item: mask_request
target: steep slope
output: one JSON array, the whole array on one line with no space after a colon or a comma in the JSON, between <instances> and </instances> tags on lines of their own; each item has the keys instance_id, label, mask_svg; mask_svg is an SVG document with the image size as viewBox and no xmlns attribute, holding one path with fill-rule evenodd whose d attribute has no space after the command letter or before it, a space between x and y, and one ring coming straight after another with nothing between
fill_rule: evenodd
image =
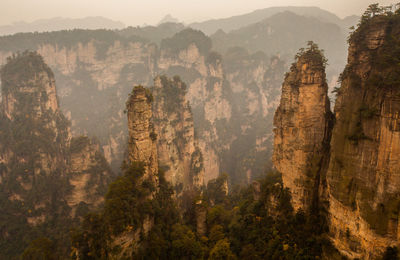
<instances>
[{"instance_id":1,"label":"steep slope","mask_svg":"<svg viewBox=\"0 0 400 260\"><path fill-rule=\"evenodd\" d=\"M380 259L386 248L399 245L399 153L399 131L398 126L400 106L399 94L400 76L400 42L397 37L400 33L400 10L395 8L382 8L377 5L371 5L363 15L358 28L350 37L348 63L341 77L341 89L336 89L337 97L335 108L335 124L332 128L329 118L329 103L326 97L326 87L322 87L323 93L316 90L306 99L301 100L301 83L316 80L326 86L322 81L324 74L323 68L306 74L295 88L291 81L297 77L298 63L293 66L294 72L289 73L283 86L282 100L275 117L275 140L274 163L278 170L282 172L283 184L292 191L292 203L295 208L305 208L314 200L321 202L319 207L328 209L329 234L334 245L345 257L363 259ZM314 103L318 105L309 109L298 109ZM317 97L327 101L318 103L312 102ZM299 66L305 69L312 63ZM329 133L332 129L332 135L329 144Z\"/></svg>"},{"instance_id":2,"label":"steep slope","mask_svg":"<svg viewBox=\"0 0 400 260\"><path fill-rule=\"evenodd\" d=\"M308 211L319 196L321 177L321 169L324 158L329 149L330 133L333 120L330 110L330 102L327 94L328 88L326 81L325 70L326 61L321 52L316 45L310 43L308 49L300 52L286 77L282 87L281 101L274 118L275 133L273 162L277 170L281 173L284 186L290 189L292 197L292 204L295 210L301 209Z\"/></svg>"},{"instance_id":3,"label":"steep slope","mask_svg":"<svg viewBox=\"0 0 400 260\"><path fill-rule=\"evenodd\" d=\"M47 236L57 242L57 250L64 253L68 248L68 240L67 230L90 210L95 208L101 202L106 186L112 177L112 173L100 152L88 143L84 145L85 153L77 149L73 138L71 147L71 135L69 129L70 122L65 119L59 108L54 76L51 70L43 61L41 56L33 52L26 52L9 58L7 64L1 69L2 89L0 136L0 156L1 160L0 175L0 202L2 206L1 223L1 241L0 246L2 253L5 257L14 257L21 253L23 249L31 240L40 236ZM88 156L88 160L81 158Z\"/></svg>"},{"instance_id":4,"label":"steep slope","mask_svg":"<svg viewBox=\"0 0 400 260\"><path fill-rule=\"evenodd\" d=\"M10 124L15 124L13 132L17 147L24 147L28 150L22 154L15 154L15 161L26 162L30 161L27 157L35 157L40 158L41 163L36 166L34 164L32 169L34 173L38 173L42 170L47 174L56 170L66 168L65 154L70 137L68 121L64 117L59 108L55 85L54 75L50 69L43 61L41 57L33 53L26 53L25 55L10 57L5 67L1 70L2 112Z\"/></svg>"},{"instance_id":5,"label":"steep slope","mask_svg":"<svg viewBox=\"0 0 400 260\"><path fill-rule=\"evenodd\" d=\"M156 141L157 135L154 131L152 108L153 97L150 91L141 86L138 86L134 88L127 102L129 139L128 144L128 157L130 162L143 162L145 166L145 173L144 178L152 180L157 185L158 157L156 145Z\"/></svg>"},{"instance_id":6,"label":"steep slope","mask_svg":"<svg viewBox=\"0 0 400 260\"><path fill-rule=\"evenodd\" d=\"M178 193L182 190L197 188L198 190L204 183L204 175L203 156L200 150L194 128L193 118L189 103L186 99L186 84L181 81L179 77L174 77L174 79L170 79L165 76L161 76L156 78L154 82L153 95L155 100L153 107L154 124L157 135L157 147L160 165L161 168L165 168L165 177L172 185L176 187Z\"/></svg>"},{"instance_id":7,"label":"steep slope","mask_svg":"<svg viewBox=\"0 0 400 260\"><path fill-rule=\"evenodd\" d=\"M337 248L344 254L350 257L369 258L376 258L387 246L398 245L399 233L399 169L400 149L399 145L400 79L399 55L400 45L398 38L400 31L400 16L397 10L397 14L389 13L374 16L371 12L365 14L358 29L351 35L348 61L348 65L342 75L342 84L339 90L335 108L336 124L333 130L331 146L331 157L327 178L330 196L330 218L332 238Z\"/></svg>"},{"instance_id":8,"label":"steep slope","mask_svg":"<svg viewBox=\"0 0 400 260\"><path fill-rule=\"evenodd\" d=\"M103 153L97 140L88 138L87 136L80 136L71 138L69 150L69 173L68 172L69 183L72 189L66 198L68 205L72 210L71 215L76 216L83 217L88 211L99 207L104 201L103 197L107 190L107 186L112 180L114 176L110 167L104 157Z\"/></svg>"}]
</instances>

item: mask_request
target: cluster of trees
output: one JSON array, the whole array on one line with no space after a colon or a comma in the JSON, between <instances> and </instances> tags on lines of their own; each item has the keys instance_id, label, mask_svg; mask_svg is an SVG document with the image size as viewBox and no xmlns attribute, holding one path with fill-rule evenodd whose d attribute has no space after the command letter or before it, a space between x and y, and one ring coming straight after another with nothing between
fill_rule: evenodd
<instances>
[{"instance_id":1,"label":"cluster of trees","mask_svg":"<svg viewBox=\"0 0 400 260\"><path fill-rule=\"evenodd\" d=\"M390 88L400 86L400 39L393 35L397 35L400 28L400 3L392 6L381 7L377 4L370 5L363 15L357 28L349 37L349 43L354 44L357 48L353 55L358 55L363 52L367 52L370 56L369 62L371 63L373 70L369 74L367 82L366 80L367 87L376 88ZM371 28L382 28L383 24L386 28L385 29L386 33L380 47L378 48L369 50L366 36ZM361 86L359 76L354 73L354 68L352 67L358 64L348 64L339 79L341 81L346 78L348 78L353 86L356 84Z\"/></svg>"},{"instance_id":2,"label":"cluster of trees","mask_svg":"<svg viewBox=\"0 0 400 260\"><path fill-rule=\"evenodd\" d=\"M400 3L395 4L387 6L381 6L377 3L369 5L369 6L362 16L360 21L359 26L365 23L375 16L383 15L388 16L400 14Z\"/></svg>"},{"instance_id":3,"label":"cluster of trees","mask_svg":"<svg viewBox=\"0 0 400 260\"><path fill-rule=\"evenodd\" d=\"M328 63L328 61L324 55L324 50L320 49L318 45L312 41L308 41L307 44L307 48L300 48L299 52L295 55L295 62L294 64L298 61L300 57L308 61L312 61L312 65L320 67L324 69Z\"/></svg>"},{"instance_id":4,"label":"cluster of trees","mask_svg":"<svg viewBox=\"0 0 400 260\"><path fill-rule=\"evenodd\" d=\"M194 192L185 195L186 203L179 208L173 198L173 190L160 171L158 192L152 199L147 196L154 188L150 184L136 182L143 174L143 165L136 163L125 169L125 175L111 184L106 199L104 208L101 212L88 214L79 230L74 230L72 238L76 254L81 259L103 259L122 251L118 246L112 246L112 238L130 230L141 229L145 216L151 216L154 221L151 231L146 235L142 232L139 241L131 247L136 247L127 258L142 259L293 259L314 259L322 255L323 249L333 250L324 234L326 226L323 216L302 212L294 213L288 190L283 188L280 175L276 173L272 173L252 186L243 188L238 187L228 194L226 189L227 175L223 175L211 182L203 192ZM206 212L204 222L207 231L201 235L197 230L199 208Z\"/></svg>"},{"instance_id":5,"label":"cluster of trees","mask_svg":"<svg viewBox=\"0 0 400 260\"><path fill-rule=\"evenodd\" d=\"M7 62L5 66L1 69L1 77L3 81L2 91L6 93L9 91L17 91L19 87L22 87L26 81L32 79L37 72L45 71L50 77L54 77L54 76L51 70L44 62L42 57L37 52L33 51L25 51L21 53L18 52L7 58ZM19 77L15 77L16 74Z\"/></svg>"}]
</instances>

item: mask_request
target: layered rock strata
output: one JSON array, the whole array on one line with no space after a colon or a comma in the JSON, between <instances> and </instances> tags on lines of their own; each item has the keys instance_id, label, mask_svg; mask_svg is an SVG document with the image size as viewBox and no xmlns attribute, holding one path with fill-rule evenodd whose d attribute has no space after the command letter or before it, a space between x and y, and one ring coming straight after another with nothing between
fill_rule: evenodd
<instances>
[{"instance_id":1,"label":"layered rock strata","mask_svg":"<svg viewBox=\"0 0 400 260\"><path fill-rule=\"evenodd\" d=\"M156 143L157 137L152 120L153 113L152 112L152 108L153 96L149 90L141 86L136 86L133 90L127 102L128 125L129 137L128 145L129 159L130 162L143 162L145 165L145 170L144 179L150 179L157 187L158 181L158 157Z\"/></svg>"},{"instance_id":2,"label":"layered rock strata","mask_svg":"<svg viewBox=\"0 0 400 260\"><path fill-rule=\"evenodd\" d=\"M191 189L195 188L199 189L204 183L204 167L203 156L198 144L197 138L195 138L195 132L192 113L188 102L186 98L186 84L181 81L179 77L175 77L171 80L165 76L155 78L153 92L155 101L153 105L153 113L156 132L158 136L157 141L157 147L159 160L161 168L165 168L165 175L168 181L179 190Z\"/></svg>"},{"instance_id":3,"label":"layered rock strata","mask_svg":"<svg viewBox=\"0 0 400 260\"><path fill-rule=\"evenodd\" d=\"M351 258L376 259L381 255L387 246L399 246L400 230L399 198L400 176L400 116L400 72L398 51L400 44L398 37L400 30L400 15L379 15L363 22L350 38L348 64L342 75L342 83L338 93L335 109L336 122L332 136L330 161L327 177L329 192L330 229L333 243L343 254Z\"/></svg>"},{"instance_id":4,"label":"layered rock strata","mask_svg":"<svg viewBox=\"0 0 400 260\"><path fill-rule=\"evenodd\" d=\"M102 202L102 197L106 191L106 187L113 175L103 156L99 146L91 143L87 137L82 137L88 141L81 145L77 145L74 138L71 143L70 123L60 111L53 72L44 62L41 56L34 52L25 52L8 58L6 65L1 69L1 87L2 99L0 113L0 195L2 207L2 215L5 219L3 232L0 236L3 245L13 244L15 240L24 241L19 244L20 248L11 245L5 248L12 248L13 252L1 252L6 256L12 256L16 253L21 252L28 242L36 236L45 234L61 244L65 242L61 236L53 232L52 225L58 225L59 231L71 224L75 217L79 219L85 215L89 210L94 209Z\"/></svg>"},{"instance_id":5,"label":"layered rock strata","mask_svg":"<svg viewBox=\"0 0 400 260\"><path fill-rule=\"evenodd\" d=\"M400 32L400 12L379 11L380 14L364 14L358 29L350 37L348 64L341 76L341 88L336 90L337 96L334 113L336 123L332 127L329 118L329 104L327 100L323 69L316 69L312 60L305 60L302 53L287 76L283 86L281 102L275 116L275 148L273 160L277 169L282 173L283 184L291 190L293 206L297 209L307 208L315 202L328 201L324 206L328 211L329 234L333 244L343 255L353 259L379 259L388 246L399 246L399 236L400 216L399 211L400 163L400 132L399 128L400 100L400 68L399 64L400 42L397 37ZM331 140L329 141L330 129L332 129Z\"/></svg>"},{"instance_id":6,"label":"layered rock strata","mask_svg":"<svg viewBox=\"0 0 400 260\"><path fill-rule=\"evenodd\" d=\"M282 89L281 101L274 118L275 132L273 162L277 170L282 173L283 185L291 190L292 199L292 203L295 210L302 209L306 211L310 208L314 198L319 196L320 169L324 154L327 150L326 147L329 143L330 133L330 127L332 120L330 109L330 102L327 94L328 86L326 82L324 59L319 50L310 48L310 49L300 54L296 62L292 65L291 70L286 76Z\"/></svg>"}]
</instances>

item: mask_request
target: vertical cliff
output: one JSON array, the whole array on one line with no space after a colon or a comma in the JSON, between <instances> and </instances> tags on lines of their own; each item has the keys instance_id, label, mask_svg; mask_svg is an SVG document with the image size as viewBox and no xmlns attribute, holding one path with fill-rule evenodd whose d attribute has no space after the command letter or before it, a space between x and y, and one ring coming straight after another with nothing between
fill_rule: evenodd
<instances>
[{"instance_id":1,"label":"vertical cliff","mask_svg":"<svg viewBox=\"0 0 400 260\"><path fill-rule=\"evenodd\" d=\"M152 108L153 96L150 90L139 85L134 87L126 102L126 108L129 132L127 157L123 168L124 174L115 182L110 185L109 193L106 196L106 202L102 217L111 220L107 224L113 235L102 241L104 249L110 247L119 249L109 253L109 256L116 259L127 258L137 253L140 245L147 237L154 225L155 221L152 201L156 200L158 195L160 182L158 162L157 143L158 136L153 123L153 112ZM106 250L99 252L96 249L96 254L104 256ZM75 253L78 255L82 253L78 248ZM130 201L128 203L118 203L122 201ZM83 241L87 240L85 237Z\"/></svg>"},{"instance_id":2,"label":"vertical cliff","mask_svg":"<svg viewBox=\"0 0 400 260\"><path fill-rule=\"evenodd\" d=\"M70 123L60 112L53 72L44 62L41 56L34 52L26 52L9 57L7 64L1 69L1 77L2 99L0 113L0 202L2 206L0 245L2 249L2 256L11 258L19 254L30 240L45 235L59 243L57 250L63 251L68 250L68 239L65 232L70 227L91 209L99 205L108 183L113 175L99 149L87 142L81 150L77 148L73 139L71 144ZM14 241L19 241L17 246Z\"/></svg>"},{"instance_id":3,"label":"vertical cliff","mask_svg":"<svg viewBox=\"0 0 400 260\"><path fill-rule=\"evenodd\" d=\"M319 197L321 168L324 159L323 156L328 150L330 134L330 126L332 123L332 118L330 110L330 102L327 93L328 87L326 82L325 69L325 58L316 45L310 42L308 50L303 50L298 54L297 59L287 74L282 87L282 92L280 104L276 111L274 119L275 132L273 162L277 170L281 173L284 186L290 189L292 197L292 203L295 210L301 209L308 210L312 204L314 199Z\"/></svg>"},{"instance_id":4,"label":"vertical cliff","mask_svg":"<svg viewBox=\"0 0 400 260\"><path fill-rule=\"evenodd\" d=\"M66 169L66 149L69 143L70 135L68 122L60 111L56 92L54 76L51 70L43 61L42 57L35 53L23 53L9 58L7 63L3 68L1 72L2 85L2 111L10 125L13 136L9 136L15 142L9 145L16 149L24 147L25 152L14 153L15 160L30 165L28 171L32 170L33 173L38 174L41 170L49 174L58 169Z\"/></svg>"},{"instance_id":5,"label":"vertical cliff","mask_svg":"<svg viewBox=\"0 0 400 260\"><path fill-rule=\"evenodd\" d=\"M145 166L145 171L144 178L149 179L156 184L158 183L158 157L156 144L157 136L154 130L153 119L152 120L153 114L152 109L153 95L149 90L141 86L136 86L130 95L126 105L128 117L128 129L129 133L128 150L129 162L143 162Z\"/></svg>"},{"instance_id":6,"label":"vertical cliff","mask_svg":"<svg viewBox=\"0 0 400 260\"><path fill-rule=\"evenodd\" d=\"M195 134L193 118L189 103L186 99L186 84L181 81L179 77L175 77L171 80L165 76L155 78L153 91L154 99L153 110L154 122L157 135L157 147L160 166L166 170L165 175L167 180L179 190L186 189L199 188L203 185L204 179L204 175L203 156L200 150Z\"/></svg>"},{"instance_id":7,"label":"vertical cliff","mask_svg":"<svg viewBox=\"0 0 400 260\"><path fill-rule=\"evenodd\" d=\"M71 192L67 197L67 202L72 210L71 215L76 216L78 215L82 217L85 215L87 210L92 210L99 207L104 201L103 195L107 193L108 185L112 180L114 176L110 167L104 157L99 144L97 140L91 139L86 136L81 136L79 137L73 137L71 140L69 152L70 160L70 172L68 175L70 184L72 188ZM76 213L80 210L85 212Z\"/></svg>"},{"instance_id":8,"label":"vertical cliff","mask_svg":"<svg viewBox=\"0 0 400 260\"><path fill-rule=\"evenodd\" d=\"M400 43L399 39L400 29L400 19L399 10L397 14L389 13L373 16L380 11L375 9L374 13L366 13L363 17L359 28L351 35L348 60L348 64L341 77L342 83L338 93L335 109L336 123L332 133L331 156L327 178L330 197L330 227L332 239L336 247L344 254L350 257L367 258L375 258L382 253L387 246L399 245L400 231L399 211L400 163L400 120Z\"/></svg>"}]
</instances>

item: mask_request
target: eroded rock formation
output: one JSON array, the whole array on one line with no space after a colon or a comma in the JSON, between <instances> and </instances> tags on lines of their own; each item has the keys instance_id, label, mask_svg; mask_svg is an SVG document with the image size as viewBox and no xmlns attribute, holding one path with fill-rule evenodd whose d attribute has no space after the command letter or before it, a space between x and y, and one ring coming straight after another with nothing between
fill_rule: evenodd
<instances>
[{"instance_id":1,"label":"eroded rock formation","mask_svg":"<svg viewBox=\"0 0 400 260\"><path fill-rule=\"evenodd\" d=\"M204 167L203 156L198 144L197 138L195 138L195 132L192 114L189 103L186 99L186 84L181 81L179 77L174 77L174 79L170 79L165 76L155 78L153 92L155 101L153 107L154 120L157 137L157 146L160 165L166 170L165 175L168 181L179 190L186 189L200 188L204 183Z\"/></svg>"},{"instance_id":2,"label":"eroded rock formation","mask_svg":"<svg viewBox=\"0 0 400 260\"><path fill-rule=\"evenodd\" d=\"M60 111L57 97L54 76L51 70L43 61L42 57L34 53L26 53L18 56L10 57L7 63L1 71L2 113L5 117L4 127L7 128L7 124L13 134L10 133L9 139L15 139L16 144L22 146L18 148L26 149L26 153L13 153L16 160L22 163L27 163L33 155L37 156L36 163L30 167L34 174L38 174L42 171L49 174L57 169L65 169L67 163L65 154L70 138L69 124ZM12 144L8 147L11 149Z\"/></svg>"},{"instance_id":3,"label":"eroded rock formation","mask_svg":"<svg viewBox=\"0 0 400 260\"><path fill-rule=\"evenodd\" d=\"M104 200L103 195L107 190L107 185L112 181L113 175L111 170L101 151L98 141L89 139L87 136L72 137L69 151L70 153L70 165L69 182L73 189L67 199L67 203L72 209L72 215L75 216L79 205L83 203L91 208L97 208Z\"/></svg>"},{"instance_id":4,"label":"eroded rock formation","mask_svg":"<svg viewBox=\"0 0 400 260\"><path fill-rule=\"evenodd\" d=\"M398 245L400 236L399 227L400 165L400 131L399 127L400 101L400 89L398 57L400 25L399 15L391 16L381 15L363 23L351 37L349 51L348 64L342 76L342 83L335 106L336 123L332 135L330 163L327 178L330 200L330 228L332 239L336 247L345 255L352 258L360 258L373 259L381 255L387 246Z\"/></svg>"},{"instance_id":5,"label":"eroded rock formation","mask_svg":"<svg viewBox=\"0 0 400 260\"><path fill-rule=\"evenodd\" d=\"M158 157L156 144L157 137L152 120L153 113L152 112L152 108L153 96L149 90L141 86L136 86L133 90L127 102L128 123L129 139L128 144L129 162L143 162L145 165L145 173L144 178L150 178L157 186L158 180Z\"/></svg>"},{"instance_id":6,"label":"eroded rock formation","mask_svg":"<svg viewBox=\"0 0 400 260\"><path fill-rule=\"evenodd\" d=\"M292 65L291 70L286 76L282 89L281 102L275 114L274 123L275 127L274 131L275 135L273 161L276 168L282 175L284 186L291 190L292 198L292 203L295 210L303 209L307 211L310 207L314 198L319 196L320 169L323 156L328 150L330 134L330 126L332 123L332 118L330 110L330 102L327 94L328 86L326 82L324 59L319 50L314 46L309 46L311 48L300 54L296 62Z\"/></svg>"},{"instance_id":7,"label":"eroded rock formation","mask_svg":"<svg viewBox=\"0 0 400 260\"><path fill-rule=\"evenodd\" d=\"M106 187L113 175L99 148L88 140L84 145L77 148L73 139L71 144L70 122L63 116L59 106L53 72L44 62L41 56L34 52L25 52L9 58L7 64L1 69L1 88L2 98L0 114L0 189L2 209L2 215L5 219L3 232L0 237L4 244L12 244L15 240L22 241L18 246L10 246L14 252L2 252L6 256L10 256L21 251L27 243L41 232L60 242L65 239L52 232L53 225L59 226L60 231L66 223L71 223L73 219L82 217L91 209L97 207L106 191Z\"/></svg>"},{"instance_id":8,"label":"eroded rock formation","mask_svg":"<svg viewBox=\"0 0 400 260\"><path fill-rule=\"evenodd\" d=\"M400 68L399 64L400 42L398 38L400 31L400 16L397 10L397 14L387 13L374 16L370 14L363 17L359 27L350 37L348 64L341 76L341 88L337 90L337 99L335 105L335 125L330 127L329 112L329 102L326 96L326 86L323 69L315 69L315 64L301 55L287 77L283 86L281 102L275 117L275 141L274 162L276 167L282 174L284 185L291 189L293 204L296 209L309 207L313 201L328 201L322 206L327 208L330 237L335 247L344 255L350 258L367 259L379 259L388 246L399 246L400 231L399 209L400 165L400 132L399 128L400 100ZM332 129L331 138L329 143L330 129Z\"/></svg>"}]
</instances>

